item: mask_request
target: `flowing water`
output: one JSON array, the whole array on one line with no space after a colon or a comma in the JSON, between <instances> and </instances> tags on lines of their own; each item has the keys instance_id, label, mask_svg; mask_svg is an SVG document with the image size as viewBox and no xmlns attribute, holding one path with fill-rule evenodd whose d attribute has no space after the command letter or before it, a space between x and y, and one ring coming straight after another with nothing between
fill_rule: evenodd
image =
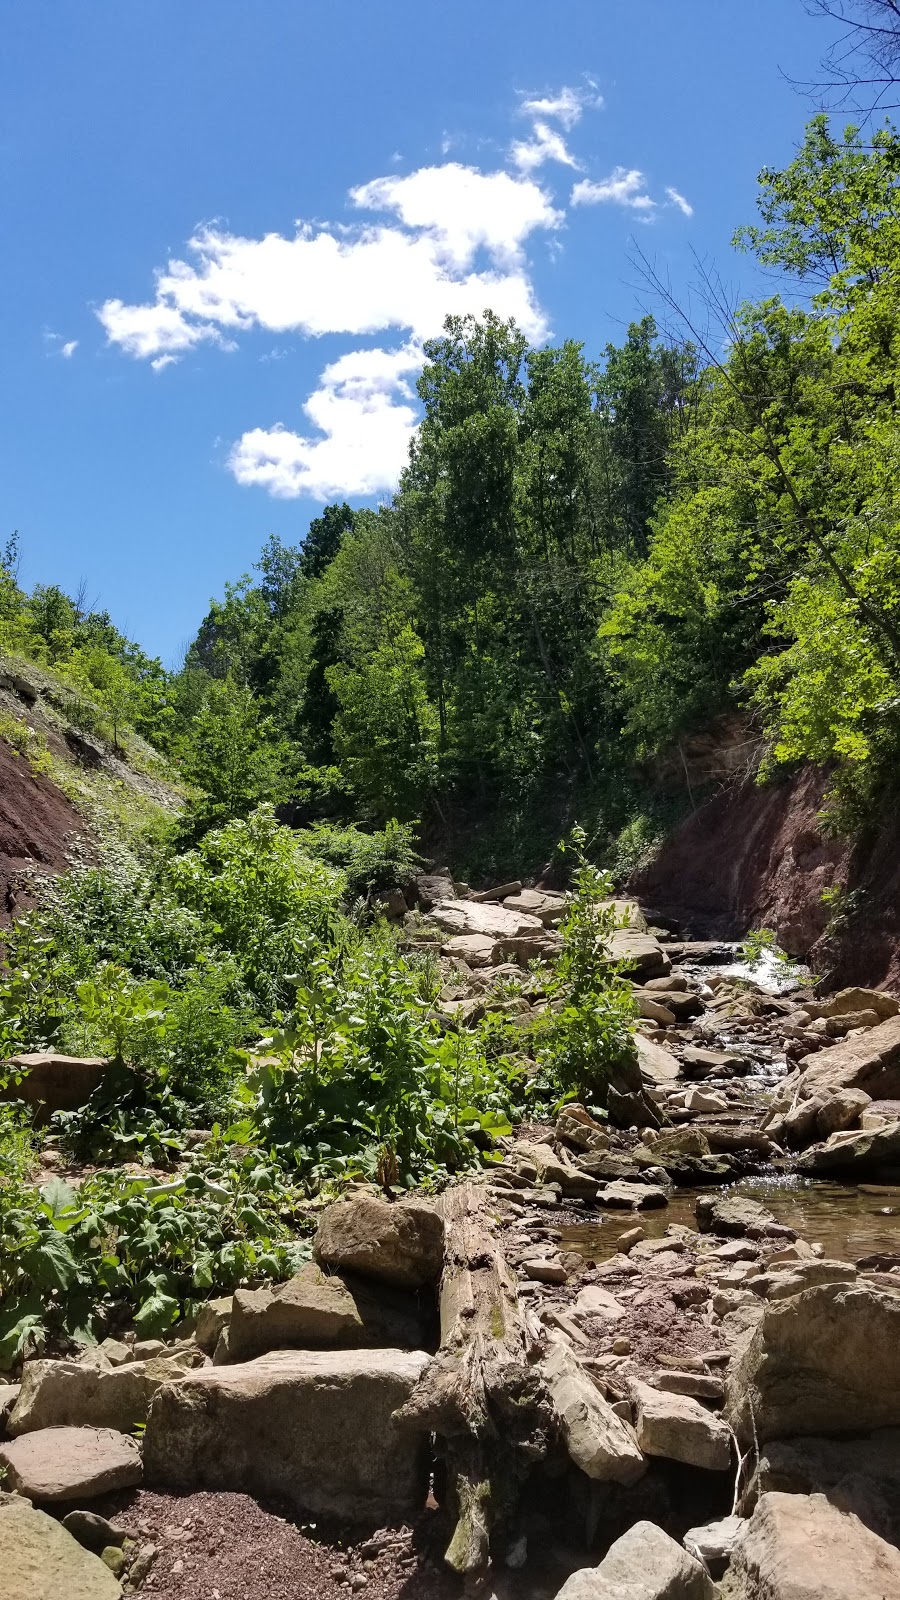
<instances>
[{"instance_id":1,"label":"flowing water","mask_svg":"<svg viewBox=\"0 0 900 1600\"><path fill-rule=\"evenodd\" d=\"M822 1245L827 1258L852 1262L876 1252L900 1254L900 1187L861 1186L851 1187L781 1174L748 1178L728 1187L726 1192L757 1200L768 1208L779 1222L794 1228L809 1243ZM712 1190L676 1189L667 1208L635 1215L619 1213L587 1223L562 1226L559 1246L599 1262L615 1254L615 1240L625 1228L639 1221L649 1238L662 1236L671 1222L696 1227L694 1206L698 1195Z\"/></svg>"}]
</instances>

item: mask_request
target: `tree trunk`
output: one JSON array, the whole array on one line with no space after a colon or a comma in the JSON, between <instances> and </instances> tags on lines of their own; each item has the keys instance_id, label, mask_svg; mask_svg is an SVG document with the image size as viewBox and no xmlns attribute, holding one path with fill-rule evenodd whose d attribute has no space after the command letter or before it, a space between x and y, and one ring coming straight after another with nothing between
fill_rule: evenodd
<instances>
[{"instance_id":1,"label":"tree trunk","mask_svg":"<svg viewBox=\"0 0 900 1600\"><path fill-rule=\"evenodd\" d=\"M492 1232L487 1188L468 1181L445 1192L439 1203L445 1226L444 1268L440 1289L441 1345L407 1403L395 1414L399 1423L435 1434L447 1467L449 1504L456 1523L445 1560L459 1574L473 1576L486 1571L492 1547L500 1552L514 1540L520 1487L532 1463L545 1455L553 1428L553 1412L539 1370L528 1361L539 1353L517 1293L516 1281Z\"/></svg>"}]
</instances>

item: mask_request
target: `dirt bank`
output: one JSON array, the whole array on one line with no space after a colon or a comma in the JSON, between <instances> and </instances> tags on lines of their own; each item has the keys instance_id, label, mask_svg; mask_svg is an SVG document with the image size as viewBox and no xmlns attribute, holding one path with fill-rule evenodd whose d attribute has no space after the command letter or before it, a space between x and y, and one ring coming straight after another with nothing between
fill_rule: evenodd
<instances>
[{"instance_id":1,"label":"dirt bank","mask_svg":"<svg viewBox=\"0 0 900 1600\"><path fill-rule=\"evenodd\" d=\"M35 875L61 872L68 863L68 854L76 840L87 841L88 830L83 819L63 793L47 778L32 771L27 761L4 741L0 739L0 921L8 923L12 915L29 905L28 883Z\"/></svg>"},{"instance_id":2,"label":"dirt bank","mask_svg":"<svg viewBox=\"0 0 900 1600\"><path fill-rule=\"evenodd\" d=\"M887 815L861 844L825 836L819 816L828 780L822 770L807 768L786 780L760 786L751 775L727 783L695 809L671 834L654 862L634 877L628 888L664 916L674 917L694 937L738 937L751 928L774 928L786 950L805 959L835 987L860 983L900 991L900 819ZM823 902L822 892L838 888L839 901Z\"/></svg>"}]
</instances>

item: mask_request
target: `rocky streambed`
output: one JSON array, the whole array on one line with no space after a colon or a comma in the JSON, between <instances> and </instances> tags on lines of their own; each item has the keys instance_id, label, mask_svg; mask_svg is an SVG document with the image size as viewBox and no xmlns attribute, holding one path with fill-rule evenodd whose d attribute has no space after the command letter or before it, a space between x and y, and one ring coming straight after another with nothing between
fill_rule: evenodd
<instances>
[{"instance_id":1,"label":"rocky streambed","mask_svg":"<svg viewBox=\"0 0 900 1600\"><path fill-rule=\"evenodd\" d=\"M638 1010L637 1059L612 1081L606 1120L586 1105L567 1105L553 1124L532 1124L501 1143L499 1162L434 1199L389 1202L363 1185L322 1213L312 1262L278 1289L246 1290L207 1305L190 1336L174 1341L109 1340L71 1361L26 1361L20 1384L0 1389L0 1561L12 1600L110 1597L128 1591L229 1600L367 1592L387 1600L440 1600L462 1592L532 1600L801 1600L884 1600L900 1590L900 1001L875 990L820 996L774 962L742 966L731 947L684 941L631 903L621 902L617 952L630 963ZM393 903L409 941L438 953L443 980L437 1013L454 1029L496 1008L527 1023L554 1001L543 974L557 951L562 898L508 884L477 898L440 873L419 881L415 905Z\"/></svg>"}]
</instances>

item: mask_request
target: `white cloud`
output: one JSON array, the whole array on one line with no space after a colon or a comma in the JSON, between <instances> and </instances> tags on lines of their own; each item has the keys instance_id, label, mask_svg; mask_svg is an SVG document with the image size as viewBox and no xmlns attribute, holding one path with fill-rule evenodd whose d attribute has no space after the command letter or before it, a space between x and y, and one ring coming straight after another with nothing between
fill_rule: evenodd
<instances>
[{"instance_id":1,"label":"white cloud","mask_svg":"<svg viewBox=\"0 0 900 1600\"><path fill-rule=\"evenodd\" d=\"M383 177L350 190L350 198L357 208L394 212L407 228L424 230L457 269L468 266L482 246L495 261L505 264L521 262L524 242L536 229L558 227L563 215L553 207L546 192L530 179L515 177L504 171L486 173L453 161L437 166L422 168L404 177Z\"/></svg>"},{"instance_id":2,"label":"white cloud","mask_svg":"<svg viewBox=\"0 0 900 1600\"><path fill-rule=\"evenodd\" d=\"M64 359L71 359L78 347L79 343L77 339L64 341L63 336L45 327L42 333L47 355L59 356Z\"/></svg>"},{"instance_id":3,"label":"white cloud","mask_svg":"<svg viewBox=\"0 0 900 1600\"><path fill-rule=\"evenodd\" d=\"M559 121L565 129L570 130L580 119L586 108L602 108L604 98L596 92L596 85L590 82L588 88L583 90L567 86L562 87L557 93L543 96L528 96L522 102L519 109L521 114L537 119L550 119Z\"/></svg>"},{"instance_id":4,"label":"white cloud","mask_svg":"<svg viewBox=\"0 0 900 1600\"><path fill-rule=\"evenodd\" d=\"M277 498L295 498L305 493L323 501L340 494L370 495L394 487L408 458L409 447L418 419L409 378L422 367L422 349L411 343L397 350L372 349L349 352L325 368L317 388L302 408L319 432L318 438L297 434L279 425L269 429L257 428L245 433L230 452L229 467L239 484L262 486Z\"/></svg>"},{"instance_id":5,"label":"white cloud","mask_svg":"<svg viewBox=\"0 0 900 1600\"><path fill-rule=\"evenodd\" d=\"M680 192L673 187L669 186L665 191L669 201L680 209L686 217L692 217L694 213L694 208Z\"/></svg>"},{"instance_id":6,"label":"white cloud","mask_svg":"<svg viewBox=\"0 0 900 1600\"><path fill-rule=\"evenodd\" d=\"M627 169L618 165L607 178L598 182L590 180L582 180L573 187L570 203L575 206L588 204L613 203L644 212L655 210L656 202L646 193L644 173L637 169Z\"/></svg>"},{"instance_id":7,"label":"white cloud","mask_svg":"<svg viewBox=\"0 0 900 1600\"><path fill-rule=\"evenodd\" d=\"M510 158L513 165L521 172L527 173L535 170L549 160L578 170L579 164L569 150L562 136L543 121L538 120L534 124L532 139L514 142L510 148Z\"/></svg>"},{"instance_id":8,"label":"white cloud","mask_svg":"<svg viewBox=\"0 0 900 1600\"><path fill-rule=\"evenodd\" d=\"M97 313L110 341L135 358L179 357L204 341L230 347L229 334L255 327L310 336L328 333L358 334L407 327L417 339L438 333L447 314L482 313L488 306L502 317L514 316L530 338L541 338L547 329L522 260L525 240L536 229L555 229L563 218L534 181L501 172L487 174L451 163L401 176L382 177L351 192L353 205L394 211L405 226L371 225L339 230L300 224L293 239L274 233L255 240L231 234L211 225L188 241L189 260L174 260L157 273L155 300L137 306L110 298ZM488 260L475 266L481 248Z\"/></svg>"}]
</instances>

